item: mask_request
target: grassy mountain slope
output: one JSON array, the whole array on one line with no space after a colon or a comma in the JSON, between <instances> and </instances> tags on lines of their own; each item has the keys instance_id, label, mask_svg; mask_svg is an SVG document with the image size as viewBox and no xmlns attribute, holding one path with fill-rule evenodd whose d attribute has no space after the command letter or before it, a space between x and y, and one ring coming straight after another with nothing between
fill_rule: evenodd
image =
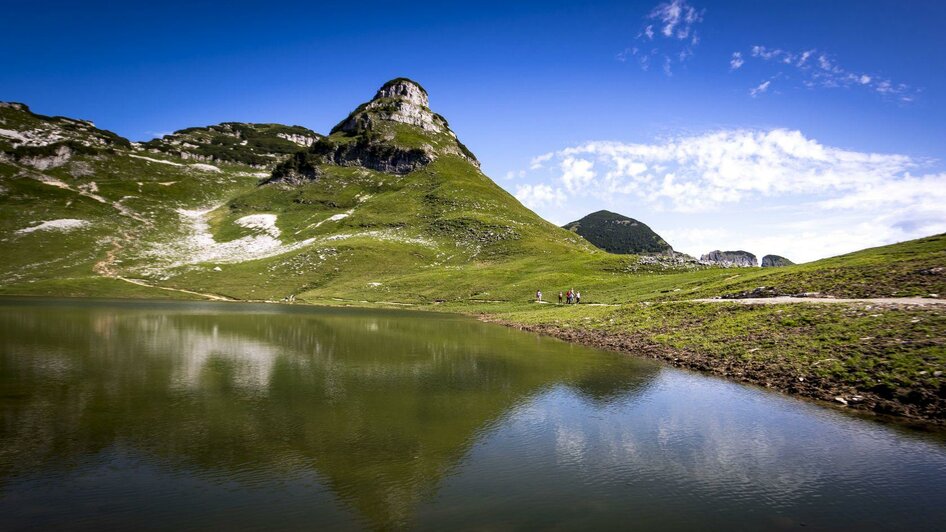
<instances>
[{"instance_id":1,"label":"grassy mountain slope","mask_svg":"<svg viewBox=\"0 0 946 532\"><path fill-rule=\"evenodd\" d=\"M624 254L638 254L667 253L672 252L671 246L644 223L622 215L605 210L601 210L590 214L579 220L567 224L563 227L578 234L599 248L611 253Z\"/></svg>"}]
</instances>

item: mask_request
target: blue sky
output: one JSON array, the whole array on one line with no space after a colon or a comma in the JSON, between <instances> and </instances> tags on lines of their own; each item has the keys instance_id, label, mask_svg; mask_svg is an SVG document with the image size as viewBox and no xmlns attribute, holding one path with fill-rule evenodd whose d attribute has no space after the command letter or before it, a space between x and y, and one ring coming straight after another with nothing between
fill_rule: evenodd
<instances>
[{"instance_id":1,"label":"blue sky","mask_svg":"<svg viewBox=\"0 0 946 532\"><path fill-rule=\"evenodd\" d=\"M481 159L484 171L543 217L560 224L605 207L645 221L682 251L697 254L718 248L782 254L802 261L946 230L946 104L946 35L946 2L705 1L424 3L210 2L54 2L6 0L0 27L0 100L27 102L36 112L82 117L137 141L185 127L231 121L298 123L324 133L388 79L408 75L428 88L433 109L447 117L457 134Z\"/></svg>"}]
</instances>

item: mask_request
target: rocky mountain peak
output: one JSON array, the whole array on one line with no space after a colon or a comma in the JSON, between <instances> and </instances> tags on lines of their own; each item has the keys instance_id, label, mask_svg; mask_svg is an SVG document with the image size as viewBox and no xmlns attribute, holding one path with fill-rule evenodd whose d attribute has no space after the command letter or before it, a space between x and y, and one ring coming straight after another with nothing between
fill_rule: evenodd
<instances>
[{"instance_id":1,"label":"rocky mountain peak","mask_svg":"<svg viewBox=\"0 0 946 532\"><path fill-rule=\"evenodd\" d=\"M422 128L426 133L444 134L455 138L445 119L430 110L428 94L419 84L406 78L397 78L386 83L379 89L372 100L356 109L351 115L333 129L332 133L340 132L355 134L377 129L385 122L394 122Z\"/></svg>"},{"instance_id":2,"label":"rocky mountain peak","mask_svg":"<svg viewBox=\"0 0 946 532\"><path fill-rule=\"evenodd\" d=\"M428 95L425 89L415 82L407 78L396 78L384 84L378 91L372 100L377 100L387 98L402 99L414 105L422 107L429 107L429 102Z\"/></svg>"},{"instance_id":3,"label":"rocky mountain peak","mask_svg":"<svg viewBox=\"0 0 946 532\"><path fill-rule=\"evenodd\" d=\"M458 139L442 116L430 110L427 91L417 83L406 78L397 78L382 85L371 100L359 106L346 118L333 128L328 136L315 142L306 150L298 152L274 169L272 176L267 182L296 184L320 179L323 165L359 167L397 175L408 174L431 163L441 157L448 156L458 157L478 168L479 163L474 155Z\"/></svg>"}]
</instances>

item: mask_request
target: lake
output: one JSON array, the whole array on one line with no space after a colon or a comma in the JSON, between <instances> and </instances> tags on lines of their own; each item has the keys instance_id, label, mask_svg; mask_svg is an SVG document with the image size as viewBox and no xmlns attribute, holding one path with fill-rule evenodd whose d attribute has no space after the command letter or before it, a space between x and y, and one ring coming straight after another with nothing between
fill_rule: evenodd
<instances>
[{"instance_id":1,"label":"lake","mask_svg":"<svg viewBox=\"0 0 946 532\"><path fill-rule=\"evenodd\" d=\"M17 299L0 299L0 529L42 528L92 529L466 529L820 529L946 529L946 440L941 432L924 432L862 418L760 389L670 368L648 360L595 350L453 315L257 304Z\"/></svg>"}]
</instances>

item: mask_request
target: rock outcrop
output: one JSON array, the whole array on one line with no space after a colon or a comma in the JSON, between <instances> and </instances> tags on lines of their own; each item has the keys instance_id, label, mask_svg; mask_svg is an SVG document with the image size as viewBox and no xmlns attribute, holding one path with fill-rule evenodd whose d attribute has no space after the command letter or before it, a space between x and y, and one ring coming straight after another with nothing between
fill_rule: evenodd
<instances>
[{"instance_id":1,"label":"rock outcrop","mask_svg":"<svg viewBox=\"0 0 946 532\"><path fill-rule=\"evenodd\" d=\"M131 149L131 143L126 139L110 131L99 129L90 121L57 116L47 116L33 113L26 104L11 102L0 102L0 159L8 159L43 170L61 166L70 160L75 154L94 155L120 149Z\"/></svg>"},{"instance_id":2,"label":"rock outcrop","mask_svg":"<svg viewBox=\"0 0 946 532\"><path fill-rule=\"evenodd\" d=\"M787 266L794 265L794 263L788 259L784 257L770 254L763 257L761 261L761 267L782 267Z\"/></svg>"},{"instance_id":3,"label":"rock outcrop","mask_svg":"<svg viewBox=\"0 0 946 532\"><path fill-rule=\"evenodd\" d=\"M758 266L757 259L755 255L746 251L741 250L733 251L725 251L715 250L701 256L701 261L709 264L713 264L725 267L754 267Z\"/></svg>"},{"instance_id":4,"label":"rock outcrop","mask_svg":"<svg viewBox=\"0 0 946 532\"><path fill-rule=\"evenodd\" d=\"M142 147L147 150L177 156L183 159L210 162L229 162L245 164L261 168L271 168L299 150L312 145L324 136L301 126L288 126L279 124L227 122L212 126L187 128L144 143Z\"/></svg>"},{"instance_id":5,"label":"rock outcrop","mask_svg":"<svg viewBox=\"0 0 946 532\"><path fill-rule=\"evenodd\" d=\"M415 126L432 133L444 133L455 137L444 118L432 112L429 108L429 98L427 92L417 83L405 78L399 78L388 82L379 89L372 100L357 110L333 129L332 133L340 131L352 134L356 134L372 129L372 120L391 121Z\"/></svg>"},{"instance_id":6,"label":"rock outcrop","mask_svg":"<svg viewBox=\"0 0 946 532\"><path fill-rule=\"evenodd\" d=\"M668 243L645 224L634 219L612 212L602 210L588 215L581 219L567 224L563 227L578 234L599 248L611 253L624 254L673 254L672 248Z\"/></svg>"},{"instance_id":7,"label":"rock outcrop","mask_svg":"<svg viewBox=\"0 0 946 532\"><path fill-rule=\"evenodd\" d=\"M457 156L478 167L479 163L475 157L457 138L444 118L430 110L427 92L417 82L404 78L398 78L384 84L377 92L372 100L360 106L345 119L333 128L329 136L318 139L306 150L300 151L275 168L267 183L280 183L295 184L318 179L322 174L321 165L361 167L390 174L401 175L415 171L444 156Z\"/></svg>"}]
</instances>

